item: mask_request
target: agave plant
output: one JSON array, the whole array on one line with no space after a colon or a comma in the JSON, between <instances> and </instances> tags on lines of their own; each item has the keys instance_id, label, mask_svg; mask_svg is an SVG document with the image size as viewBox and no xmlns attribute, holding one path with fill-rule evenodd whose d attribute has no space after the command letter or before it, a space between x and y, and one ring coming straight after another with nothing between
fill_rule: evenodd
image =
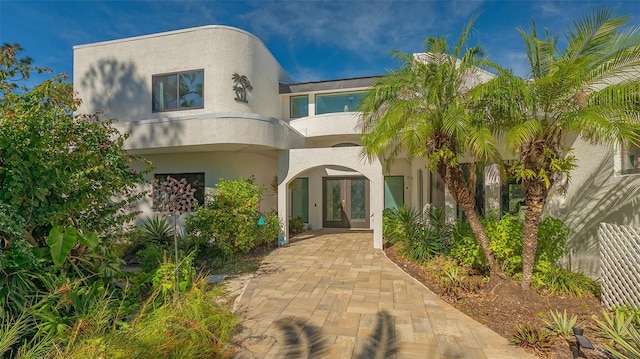
<instances>
[{"instance_id":1,"label":"agave plant","mask_svg":"<svg viewBox=\"0 0 640 359\"><path fill-rule=\"evenodd\" d=\"M173 227L166 218L158 215L147 218L141 225L141 239L145 241L157 243L163 245L168 245L172 243L174 231Z\"/></svg>"}]
</instances>

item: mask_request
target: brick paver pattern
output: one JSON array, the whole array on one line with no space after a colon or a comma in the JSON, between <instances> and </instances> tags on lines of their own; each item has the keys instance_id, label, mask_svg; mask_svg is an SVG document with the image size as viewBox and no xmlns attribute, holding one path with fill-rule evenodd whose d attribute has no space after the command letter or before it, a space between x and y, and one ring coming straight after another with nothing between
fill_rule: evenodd
<instances>
[{"instance_id":1,"label":"brick paver pattern","mask_svg":"<svg viewBox=\"0 0 640 359\"><path fill-rule=\"evenodd\" d=\"M269 254L236 303L236 312L240 317L242 329L237 338L241 348L236 358L420 358L439 359L468 358L479 359L536 358L521 349L509 344L507 340L473 320L442 300L391 262L382 251L372 248L372 236L371 232L351 231L321 231L313 231L307 238L278 249Z\"/></svg>"}]
</instances>

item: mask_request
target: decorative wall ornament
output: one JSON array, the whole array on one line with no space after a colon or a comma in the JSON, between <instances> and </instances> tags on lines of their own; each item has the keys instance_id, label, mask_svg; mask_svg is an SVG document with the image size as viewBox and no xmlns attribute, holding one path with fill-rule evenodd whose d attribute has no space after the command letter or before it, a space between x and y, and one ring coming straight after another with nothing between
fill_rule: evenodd
<instances>
[{"instance_id":1,"label":"decorative wall ornament","mask_svg":"<svg viewBox=\"0 0 640 359\"><path fill-rule=\"evenodd\" d=\"M236 96L234 100L241 102L248 103L247 98L247 92L251 92L253 89L249 80L248 80L247 76L243 75L239 75L237 72L232 75L232 79L234 82L233 90L234 90Z\"/></svg>"}]
</instances>

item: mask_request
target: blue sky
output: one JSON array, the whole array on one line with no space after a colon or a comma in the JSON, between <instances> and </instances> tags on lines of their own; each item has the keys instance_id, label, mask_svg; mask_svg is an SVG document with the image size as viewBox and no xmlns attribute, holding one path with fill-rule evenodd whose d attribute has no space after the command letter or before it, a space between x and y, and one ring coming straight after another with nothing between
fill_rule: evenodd
<instances>
[{"instance_id":1,"label":"blue sky","mask_svg":"<svg viewBox=\"0 0 640 359\"><path fill-rule=\"evenodd\" d=\"M230 25L251 32L261 39L294 80L298 82L384 74L397 65L389 54L392 49L408 52L419 52L426 36L449 35L453 41L462 27L474 14L479 15L473 39L487 49L491 59L523 76L526 66L522 40L516 29L520 27L528 28L533 17L539 28L546 27L553 33L562 34L575 18L603 5L611 7L618 13L633 16L630 25L640 25L640 1L566 1L562 0L550 1L523 0L515 1L473 0L461 1L403 0L346 0L330 1L310 0L244 1L238 0L212 1L178 0L156 1L152 0L118 1L0 0L0 41L21 44L37 65L50 67L56 72L73 73L73 46L83 44L212 24Z\"/></svg>"}]
</instances>

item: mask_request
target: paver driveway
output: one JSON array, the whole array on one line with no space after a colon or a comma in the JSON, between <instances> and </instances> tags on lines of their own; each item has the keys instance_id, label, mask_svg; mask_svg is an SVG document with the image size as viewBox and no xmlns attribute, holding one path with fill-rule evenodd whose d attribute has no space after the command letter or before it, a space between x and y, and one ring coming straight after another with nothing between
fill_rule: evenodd
<instances>
[{"instance_id":1,"label":"paver driveway","mask_svg":"<svg viewBox=\"0 0 640 359\"><path fill-rule=\"evenodd\" d=\"M372 249L372 234L368 232L339 232L315 231L307 238L275 251L266 257L255 278L251 279L236 304L236 311L240 316L244 328L238 337L244 348L237 354L237 358L426 358L432 359L457 358L499 359L535 357L509 344L507 340L463 314L442 300L387 259L382 251Z\"/></svg>"}]
</instances>

